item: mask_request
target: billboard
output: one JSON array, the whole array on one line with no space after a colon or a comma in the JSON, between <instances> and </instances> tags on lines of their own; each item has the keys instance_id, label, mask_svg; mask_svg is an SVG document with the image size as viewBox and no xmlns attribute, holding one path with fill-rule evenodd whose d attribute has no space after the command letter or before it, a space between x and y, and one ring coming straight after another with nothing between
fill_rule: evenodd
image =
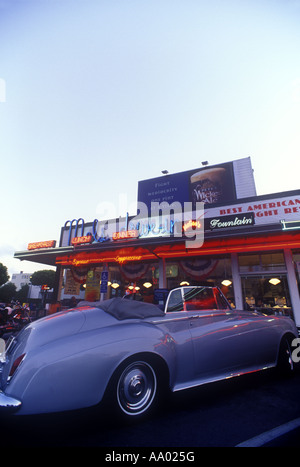
<instances>
[{"instance_id":1,"label":"billboard","mask_svg":"<svg viewBox=\"0 0 300 467\"><path fill-rule=\"evenodd\" d=\"M193 208L196 206L196 202L202 202L209 205L234 202L237 199L233 166L233 162L229 162L213 166L200 168L179 173L165 175L160 177L138 182L138 202L144 202L150 211L151 209L151 203L156 202L161 203L166 202L170 204L174 202L179 202L183 207L185 202L192 202Z\"/></svg>"}]
</instances>

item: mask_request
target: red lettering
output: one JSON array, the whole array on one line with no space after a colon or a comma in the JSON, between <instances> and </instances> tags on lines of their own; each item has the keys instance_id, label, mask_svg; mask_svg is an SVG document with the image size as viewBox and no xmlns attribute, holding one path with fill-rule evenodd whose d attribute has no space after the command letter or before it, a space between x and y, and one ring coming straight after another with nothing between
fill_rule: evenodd
<instances>
[{"instance_id":1,"label":"red lettering","mask_svg":"<svg viewBox=\"0 0 300 467\"><path fill-rule=\"evenodd\" d=\"M276 215L278 215L278 210L276 209L274 210L268 210L262 211L258 211L255 213L257 217L266 217Z\"/></svg>"},{"instance_id":2,"label":"red lettering","mask_svg":"<svg viewBox=\"0 0 300 467\"><path fill-rule=\"evenodd\" d=\"M90 243L92 239L92 236L90 235L86 235L88 236L74 237L71 241L72 245L76 245Z\"/></svg>"},{"instance_id":3,"label":"red lettering","mask_svg":"<svg viewBox=\"0 0 300 467\"><path fill-rule=\"evenodd\" d=\"M297 213L299 212L299 208L298 207L295 207L291 208L285 208L284 211L285 214Z\"/></svg>"},{"instance_id":4,"label":"red lettering","mask_svg":"<svg viewBox=\"0 0 300 467\"><path fill-rule=\"evenodd\" d=\"M137 238L139 234L139 231L135 230L129 230L127 231L115 232L112 237L114 239L112 240L128 239L133 238Z\"/></svg>"},{"instance_id":5,"label":"red lettering","mask_svg":"<svg viewBox=\"0 0 300 467\"><path fill-rule=\"evenodd\" d=\"M31 243L28 244L28 250L40 249L45 248L50 248L55 247L56 243L57 242L53 240L51 241L46 241Z\"/></svg>"}]
</instances>

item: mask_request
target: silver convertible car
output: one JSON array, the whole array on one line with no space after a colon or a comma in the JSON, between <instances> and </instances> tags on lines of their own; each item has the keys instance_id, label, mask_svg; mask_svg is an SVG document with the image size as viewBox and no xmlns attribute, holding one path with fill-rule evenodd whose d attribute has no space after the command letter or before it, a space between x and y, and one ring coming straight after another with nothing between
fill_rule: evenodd
<instances>
[{"instance_id":1,"label":"silver convertible car","mask_svg":"<svg viewBox=\"0 0 300 467\"><path fill-rule=\"evenodd\" d=\"M176 391L276 366L287 371L293 370L291 343L298 335L296 326L290 318L233 310L219 289L214 287L183 287L170 291L164 311L155 305L117 298L95 303L81 302L79 307L45 317L30 324L7 344L5 359L0 370L0 408L19 414L32 414L65 411L100 405L105 405L130 419L149 412L165 391Z\"/></svg>"}]
</instances>

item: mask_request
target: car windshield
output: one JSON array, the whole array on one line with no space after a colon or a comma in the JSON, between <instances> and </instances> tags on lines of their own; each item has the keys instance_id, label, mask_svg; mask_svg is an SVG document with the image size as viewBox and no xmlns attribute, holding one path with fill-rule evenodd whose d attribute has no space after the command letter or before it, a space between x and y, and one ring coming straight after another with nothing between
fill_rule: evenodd
<instances>
[{"instance_id":1,"label":"car windshield","mask_svg":"<svg viewBox=\"0 0 300 467\"><path fill-rule=\"evenodd\" d=\"M182 311L211 310L229 310L230 308L227 302L217 288L205 287L183 287L183 289L175 289L170 294L166 312Z\"/></svg>"},{"instance_id":2,"label":"car windshield","mask_svg":"<svg viewBox=\"0 0 300 467\"><path fill-rule=\"evenodd\" d=\"M184 299L185 307L186 311L201 310L207 310L207 309L211 310L218 309L218 307L214 293L213 289L209 288L184 288Z\"/></svg>"},{"instance_id":3,"label":"car windshield","mask_svg":"<svg viewBox=\"0 0 300 467\"><path fill-rule=\"evenodd\" d=\"M183 311L184 307L183 305L182 294L181 289L176 289L172 291L171 291L168 302L167 310L165 311L169 312L178 311Z\"/></svg>"}]
</instances>

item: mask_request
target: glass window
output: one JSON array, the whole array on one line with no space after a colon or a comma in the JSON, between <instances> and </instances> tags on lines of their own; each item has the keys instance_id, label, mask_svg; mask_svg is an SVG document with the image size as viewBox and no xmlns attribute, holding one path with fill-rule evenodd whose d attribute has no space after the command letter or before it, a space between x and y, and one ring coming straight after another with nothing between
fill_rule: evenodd
<instances>
[{"instance_id":1,"label":"glass window","mask_svg":"<svg viewBox=\"0 0 300 467\"><path fill-rule=\"evenodd\" d=\"M219 311L220 310L230 310L230 307L227 302L223 295L222 295L218 293L216 295L216 299Z\"/></svg>"},{"instance_id":2,"label":"glass window","mask_svg":"<svg viewBox=\"0 0 300 467\"><path fill-rule=\"evenodd\" d=\"M234 291L231 270L231 259L225 256L221 257L201 256L189 257L178 259L166 260L166 270L167 288L170 290L180 286L215 286L219 287L227 299L232 303L234 303Z\"/></svg>"},{"instance_id":3,"label":"glass window","mask_svg":"<svg viewBox=\"0 0 300 467\"><path fill-rule=\"evenodd\" d=\"M266 271L285 270L285 265L284 256L283 252L267 252L269 253L257 254L253 254L239 255L239 268L241 273Z\"/></svg>"},{"instance_id":4,"label":"glass window","mask_svg":"<svg viewBox=\"0 0 300 467\"><path fill-rule=\"evenodd\" d=\"M167 312L180 311L184 310L183 309L183 305L181 289L174 289L170 294L167 307Z\"/></svg>"},{"instance_id":5,"label":"glass window","mask_svg":"<svg viewBox=\"0 0 300 467\"><path fill-rule=\"evenodd\" d=\"M260 257L258 254L252 255L239 255L239 266L240 272L253 272L261 270L260 263Z\"/></svg>"},{"instance_id":6,"label":"glass window","mask_svg":"<svg viewBox=\"0 0 300 467\"><path fill-rule=\"evenodd\" d=\"M245 309L249 309L256 310L268 315L272 314L285 315L291 317L293 317L288 285L286 275L268 275L264 274L258 276L254 275L242 277L242 285L244 300L244 305Z\"/></svg>"},{"instance_id":7,"label":"glass window","mask_svg":"<svg viewBox=\"0 0 300 467\"><path fill-rule=\"evenodd\" d=\"M154 303L154 290L159 287L159 270L158 261L153 262L149 261L139 261L137 262L129 261L122 264L110 263L109 266L109 280L111 284L109 288L110 297L122 297L126 295L136 294L134 298L146 302Z\"/></svg>"},{"instance_id":8,"label":"glass window","mask_svg":"<svg viewBox=\"0 0 300 467\"><path fill-rule=\"evenodd\" d=\"M203 310L213 310L217 309L216 299L215 298L214 293L212 288L184 288L184 297L185 307L186 311Z\"/></svg>"}]
</instances>

